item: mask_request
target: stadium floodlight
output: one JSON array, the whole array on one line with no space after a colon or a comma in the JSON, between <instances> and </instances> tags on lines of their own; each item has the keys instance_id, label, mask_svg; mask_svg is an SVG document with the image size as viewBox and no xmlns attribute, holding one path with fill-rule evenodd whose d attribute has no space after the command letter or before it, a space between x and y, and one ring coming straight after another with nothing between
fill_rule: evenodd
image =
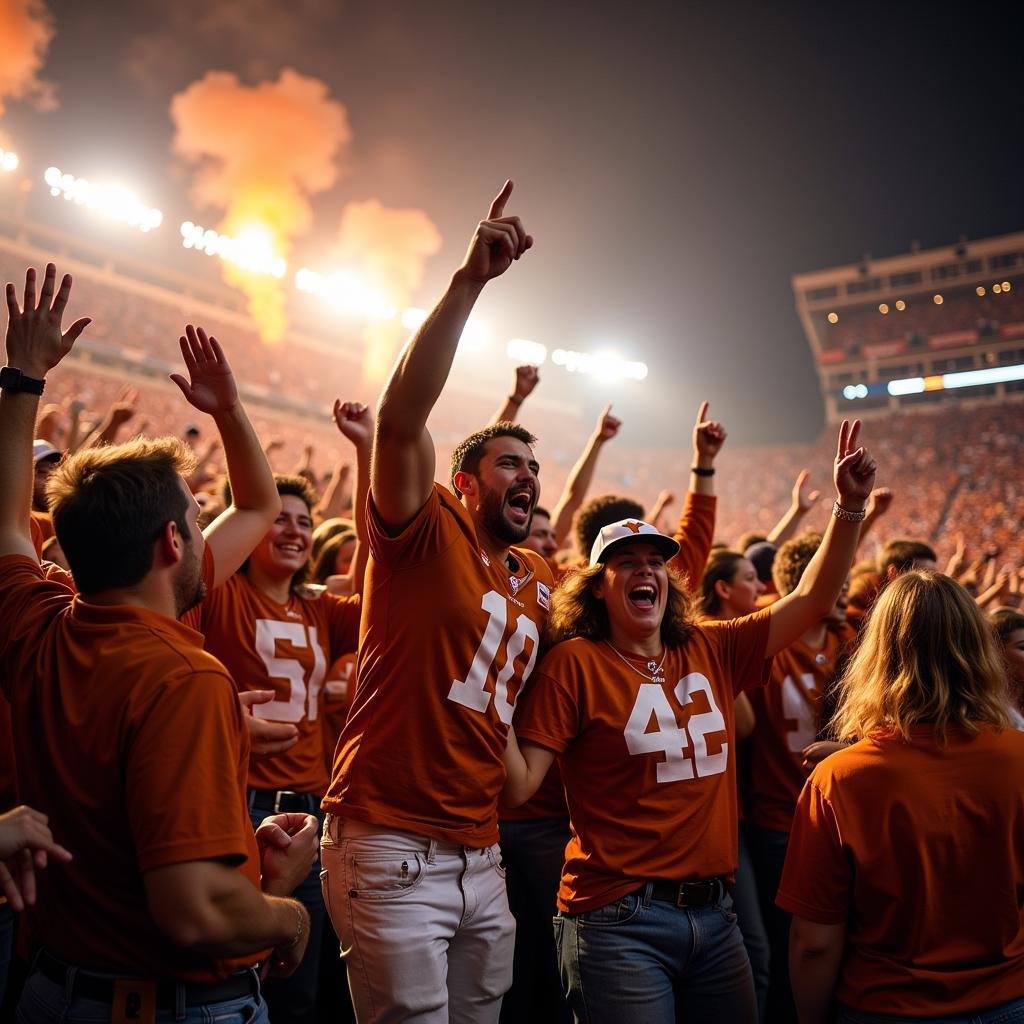
<instances>
[{"instance_id":1,"label":"stadium floodlight","mask_svg":"<svg viewBox=\"0 0 1024 1024\"><path fill-rule=\"evenodd\" d=\"M338 271L325 275L304 267L296 272L294 283L298 290L317 295L337 310L371 319L385 320L393 318L398 313L384 295L372 288L357 274L347 271Z\"/></svg>"},{"instance_id":2,"label":"stadium floodlight","mask_svg":"<svg viewBox=\"0 0 1024 1024\"><path fill-rule=\"evenodd\" d=\"M646 363L624 360L612 353L587 353L561 349L556 349L552 354L552 362L563 367L569 372L596 376L608 380L625 379L642 380L646 378L649 372Z\"/></svg>"},{"instance_id":3,"label":"stadium floodlight","mask_svg":"<svg viewBox=\"0 0 1024 1024\"><path fill-rule=\"evenodd\" d=\"M0 170L9 173L15 171L18 167L20 162L18 156L14 152L0 148Z\"/></svg>"},{"instance_id":4,"label":"stadium floodlight","mask_svg":"<svg viewBox=\"0 0 1024 1024\"><path fill-rule=\"evenodd\" d=\"M401 319L402 326L408 330L413 331L417 330L425 320L428 314L426 310L420 309L415 307L411 307L402 312Z\"/></svg>"},{"instance_id":5,"label":"stadium floodlight","mask_svg":"<svg viewBox=\"0 0 1024 1024\"><path fill-rule=\"evenodd\" d=\"M892 381L887 384L887 389L889 394L895 396L900 396L921 393L926 390L925 381L924 377L917 377Z\"/></svg>"},{"instance_id":6,"label":"stadium floodlight","mask_svg":"<svg viewBox=\"0 0 1024 1024\"><path fill-rule=\"evenodd\" d=\"M518 363L528 364L538 366L542 365L547 359L547 348L542 344L525 339L513 338L508 342L506 350L509 358Z\"/></svg>"},{"instance_id":7,"label":"stadium floodlight","mask_svg":"<svg viewBox=\"0 0 1024 1024\"><path fill-rule=\"evenodd\" d=\"M228 236L189 221L181 223L182 246L187 249L193 249L224 260L252 273L265 274L282 279L287 269L286 260L273 254L273 235L264 225L254 224L247 226L235 237Z\"/></svg>"},{"instance_id":8,"label":"stadium floodlight","mask_svg":"<svg viewBox=\"0 0 1024 1024\"><path fill-rule=\"evenodd\" d=\"M491 332L488 326L475 317L471 317L466 324L459 342L459 350L464 351L477 351L484 347L490 337ZM409 331L415 331L421 326L428 316L428 311L415 307L408 307L401 315L401 325Z\"/></svg>"},{"instance_id":9,"label":"stadium floodlight","mask_svg":"<svg viewBox=\"0 0 1024 1024\"><path fill-rule=\"evenodd\" d=\"M856 385L847 385L842 391L844 398L851 400L862 399L867 397L870 392L866 384L858 384Z\"/></svg>"},{"instance_id":10,"label":"stadium floodlight","mask_svg":"<svg viewBox=\"0 0 1024 1024\"><path fill-rule=\"evenodd\" d=\"M164 218L160 210L147 206L137 195L128 189L118 185L96 183L73 175L51 165L44 173L44 180L48 187L51 196L89 208L105 216L137 228L143 232L148 232L159 226Z\"/></svg>"},{"instance_id":11,"label":"stadium floodlight","mask_svg":"<svg viewBox=\"0 0 1024 1024\"><path fill-rule=\"evenodd\" d=\"M1015 381L1024 379L1024 364L1018 364L1010 366L995 367L978 370L971 370L942 374L942 386L947 389L952 389L985 385Z\"/></svg>"}]
</instances>

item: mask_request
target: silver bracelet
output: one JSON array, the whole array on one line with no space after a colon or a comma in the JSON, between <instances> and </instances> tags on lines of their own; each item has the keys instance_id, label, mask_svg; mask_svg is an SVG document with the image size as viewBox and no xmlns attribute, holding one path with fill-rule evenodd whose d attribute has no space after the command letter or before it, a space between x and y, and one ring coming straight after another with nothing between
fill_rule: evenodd
<instances>
[{"instance_id":1,"label":"silver bracelet","mask_svg":"<svg viewBox=\"0 0 1024 1024\"><path fill-rule=\"evenodd\" d=\"M832 512L833 516L839 520L851 522L862 522L866 517L866 510L854 511L848 510L842 507L837 500L834 504Z\"/></svg>"}]
</instances>

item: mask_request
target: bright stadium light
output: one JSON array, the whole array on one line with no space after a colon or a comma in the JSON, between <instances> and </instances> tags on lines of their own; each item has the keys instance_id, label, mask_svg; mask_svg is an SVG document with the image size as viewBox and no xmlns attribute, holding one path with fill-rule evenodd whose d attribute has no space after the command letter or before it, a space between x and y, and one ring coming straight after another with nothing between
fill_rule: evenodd
<instances>
[{"instance_id":1,"label":"bright stadium light","mask_svg":"<svg viewBox=\"0 0 1024 1024\"><path fill-rule=\"evenodd\" d=\"M866 398L869 393L868 387L864 384L859 384L845 386L842 393L845 399L852 400Z\"/></svg>"},{"instance_id":2,"label":"bright stadium light","mask_svg":"<svg viewBox=\"0 0 1024 1024\"><path fill-rule=\"evenodd\" d=\"M397 312L384 295L367 285L359 275L346 271L337 271L327 275L323 275L303 266L296 272L294 284L298 290L317 295L337 310L372 319L392 319Z\"/></svg>"},{"instance_id":3,"label":"bright stadium light","mask_svg":"<svg viewBox=\"0 0 1024 1024\"><path fill-rule=\"evenodd\" d=\"M611 353L586 353L560 349L556 349L552 354L552 362L563 367L569 372L597 376L604 379L625 379L644 380L648 374L648 366L644 363L624 360Z\"/></svg>"},{"instance_id":4,"label":"bright stadium light","mask_svg":"<svg viewBox=\"0 0 1024 1024\"><path fill-rule=\"evenodd\" d=\"M0 148L0 170L9 173L17 169L19 165L19 157L13 152Z\"/></svg>"},{"instance_id":5,"label":"bright stadium light","mask_svg":"<svg viewBox=\"0 0 1024 1024\"><path fill-rule=\"evenodd\" d=\"M282 278L287 270L286 260L273 254L273 238L269 230L258 224L248 225L236 237L220 234L214 230L205 228L190 221L181 223L182 246L187 249L194 249L210 256L215 256L251 272L270 275L276 278Z\"/></svg>"},{"instance_id":6,"label":"bright stadium light","mask_svg":"<svg viewBox=\"0 0 1024 1024\"><path fill-rule=\"evenodd\" d=\"M408 330L413 331L417 330L425 320L428 314L426 310L410 307L405 310L401 316L401 325Z\"/></svg>"},{"instance_id":7,"label":"bright stadium light","mask_svg":"<svg viewBox=\"0 0 1024 1024\"><path fill-rule=\"evenodd\" d=\"M1024 363L1011 366L999 367L942 374L942 384L944 388L951 389L977 386L1015 381L1024 379Z\"/></svg>"},{"instance_id":8,"label":"bright stadium light","mask_svg":"<svg viewBox=\"0 0 1024 1024\"><path fill-rule=\"evenodd\" d=\"M890 381L887 385L888 394L895 396L900 396L919 393L926 391L925 380L922 376L900 380Z\"/></svg>"},{"instance_id":9,"label":"bright stadium light","mask_svg":"<svg viewBox=\"0 0 1024 1024\"><path fill-rule=\"evenodd\" d=\"M508 342L506 350L509 358L518 363L540 366L547 360L547 348L543 344L520 338L513 338Z\"/></svg>"},{"instance_id":10,"label":"bright stadium light","mask_svg":"<svg viewBox=\"0 0 1024 1024\"><path fill-rule=\"evenodd\" d=\"M83 178L78 178L51 165L44 173L44 180L49 188L51 196L89 208L105 216L137 228L143 232L148 232L159 226L164 219L161 210L149 207L130 190L117 185L95 183Z\"/></svg>"}]
</instances>

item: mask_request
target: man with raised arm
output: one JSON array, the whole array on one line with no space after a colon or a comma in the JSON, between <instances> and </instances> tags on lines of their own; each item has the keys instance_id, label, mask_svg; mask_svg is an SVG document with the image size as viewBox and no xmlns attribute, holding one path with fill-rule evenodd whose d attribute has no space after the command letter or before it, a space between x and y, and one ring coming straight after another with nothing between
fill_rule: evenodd
<instances>
[{"instance_id":1,"label":"man with raised arm","mask_svg":"<svg viewBox=\"0 0 1024 1024\"><path fill-rule=\"evenodd\" d=\"M532 434L511 423L494 424L468 437L452 454L450 490L434 483L435 453L425 423L445 384L464 325L485 283L507 271L533 245L518 217L503 215L513 184L507 182L476 229L467 254L434 310L400 356L380 402L367 509L368 566L355 697L337 748L331 785L322 807L328 812L322 853L328 906L344 950L357 1020L497 1021L503 994L511 982L514 931L499 858L496 804L504 779L502 753L518 695L534 664L549 599L550 575L541 557L516 546L526 538L539 489Z\"/></svg>"},{"instance_id":2,"label":"man with raised arm","mask_svg":"<svg viewBox=\"0 0 1024 1024\"><path fill-rule=\"evenodd\" d=\"M242 485L239 504L207 546L196 524L199 508L184 482L192 464L184 445L170 438L81 451L56 470L48 491L55 529L72 569L78 593L58 575L44 578L29 535L32 428L47 373L67 354L89 320L60 329L72 282L66 275L58 291L51 263L37 300L35 271L27 272L23 310L8 284L7 362L0 380L0 680L11 704L21 797L47 815L55 839L74 853L72 862L52 865L38 880L38 900L30 912L33 937L42 944L20 1005L18 1019L32 1023L57 1017L124 1020L173 1013L188 1022L240 1014L253 1023L268 1019L252 965L271 950L271 968L286 974L302 959L309 921L301 904L285 898L308 869L315 850L315 818L283 814L254 837L244 802L248 741L234 687L222 665L201 649L201 637L176 620L246 545L250 530L264 531L276 508L265 500L259 444L238 401L230 369L215 341L196 338L202 350L188 366L191 380L176 380L194 406L214 415ZM223 567L215 572L205 556L215 545Z\"/></svg>"}]
</instances>

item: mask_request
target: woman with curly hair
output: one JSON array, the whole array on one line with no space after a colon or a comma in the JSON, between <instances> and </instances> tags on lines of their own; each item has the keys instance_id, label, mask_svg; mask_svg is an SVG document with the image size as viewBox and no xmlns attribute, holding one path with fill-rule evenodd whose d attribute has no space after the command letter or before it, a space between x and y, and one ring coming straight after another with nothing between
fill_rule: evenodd
<instances>
[{"instance_id":1,"label":"woman with curly hair","mask_svg":"<svg viewBox=\"0 0 1024 1024\"><path fill-rule=\"evenodd\" d=\"M885 586L870 613L858 647L844 675L833 728L839 740L853 743L819 763L805 785L798 803L777 903L793 914L790 955L793 992L802 1024L831 1022L838 1001L840 1022L934 1021L1024 1023L1024 734L1010 728L1007 673L995 634L969 593L951 578L930 570L909 570Z\"/></svg>"},{"instance_id":2,"label":"woman with curly hair","mask_svg":"<svg viewBox=\"0 0 1024 1024\"><path fill-rule=\"evenodd\" d=\"M646 523L630 519L603 528L591 552L589 567L572 576L553 597L548 651L518 711L506 754L506 795L513 804L529 798L557 755L565 783L572 832L560 887L555 929L563 983L575 1018L582 1021L753 1022L757 1014L749 963L735 921L729 892L736 863L737 830L733 698L742 689L767 682L771 659L832 607L851 564L875 470L873 458L856 444L860 424L842 424L834 467L838 498L823 544L794 592L761 612L731 621L697 623L690 600L666 564L677 544Z\"/></svg>"}]
</instances>

